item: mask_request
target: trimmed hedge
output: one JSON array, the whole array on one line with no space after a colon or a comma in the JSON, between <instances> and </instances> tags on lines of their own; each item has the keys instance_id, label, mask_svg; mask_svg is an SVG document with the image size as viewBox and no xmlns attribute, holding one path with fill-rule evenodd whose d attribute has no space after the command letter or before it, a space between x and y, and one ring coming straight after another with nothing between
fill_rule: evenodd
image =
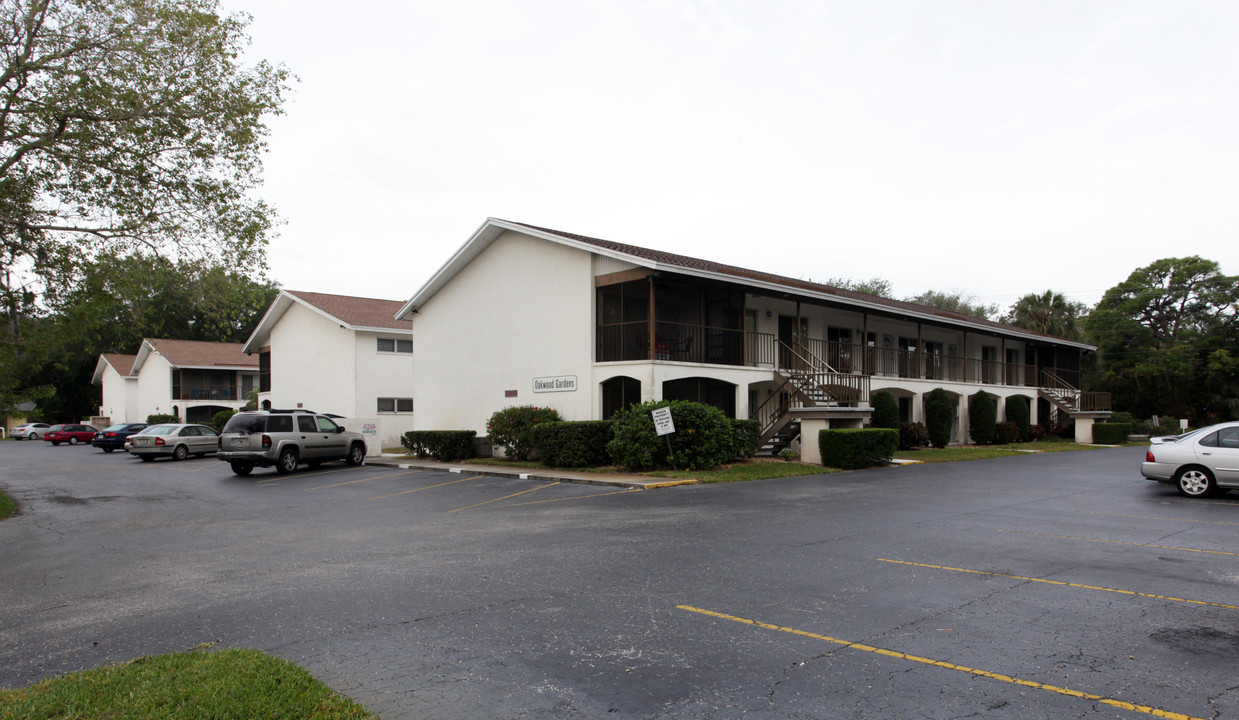
<instances>
[{"instance_id":1,"label":"trimmed hedge","mask_svg":"<svg viewBox=\"0 0 1239 720\"><path fill-rule=\"evenodd\" d=\"M542 423L532 428L533 453L548 467L593 467L610 464L606 446L613 436L612 420L596 421L563 421Z\"/></svg>"},{"instance_id":2,"label":"trimmed hedge","mask_svg":"<svg viewBox=\"0 0 1239 720\"><path fill-rule=\"evenodd\" d=\"M223 410L212 416L211 424L217 432L222 433L224 427L228 421L237 411L228 409L230 410Z\"/></svg>"},{"instance_id":3,"label":"trimmed hedge","mask_svg":"<svg viewBox=\"0 0 1239 720\"><path fill-rule=\"evenodd\" d=\"M870 428L868 429L828 429L820 431L818 440L823 466L843 469L855 469L873 466L887 466L899 444L899 431L887 428Z\"/></svg>"},{"instance_id":4,"label":"trimmed hedge","mask_svg":"<svg viewBox=\"0 0 1239 720\"><path fill-rule=\"evenodd\" d=\"M1018 426L1013 422L1007 421L997 424L996 429L994 442L997 444L1011 444L1019 441L1020 434Z\"/></svg>"},{"instance_id":5,"label":"trimmed hedge","mask_svg":"<svg viewBox=\"0 0 1239 720\"><path fill-rule=\"evenodd\" d=\"M1031 412L1029 399L1021 396L1011 396L1006 399L1005 406L1007 420L1017 426L1019 442L1027 442L1032 439L1031 428Z\"/></svg>"},{"instance_id":6,"label":"trimmed hedge","mask_svg":"<svg viewBox=\"0 0 1239 720\"><path fill-rule=\"evenodd\" d=\"M683 470L707 470L740 458L743 454L739 440L740 432L730 419L716 407L696 402L663 400L638 404L617 412L614 416L614 437L608 444L608 453L614 463L634 471L658 467L671 467L671 459L668 455L666 438L656 435L651 413L655 408L670 407L675 431L669 436L676 468Z\"/></svg>"},{"instance_id":7,"label":"trimmed hedge","mask_svg":"<svg viewBox=\"0 0 1239 720\"><path fill-rule=\"evenodd\" d=\"M997 397L982 390L969 397L969 434L974 443L982 445L993 444L995 435L997 423Z\"/></svg>"},{"instance_id":8,"label":"trimmed hedge","mask_svg":"<svg viewBox=\"0 0 1239 720\"><path fill-rule=\"evenodd\" d=\"M549 408L527 405L509 407L496 412L488 419L487 428L492 446L504 448L504 453L507 458L522 461L529 460L533 452L533 429L540 423L562 421L558 413L554 408Z\"/></svg>"},{"instance_id":9,"label":"trimmed hedge","mask_svg":"<svg viewBox=\"0 0 1239 720\"><path fill-rule=\"evenodd\" d=\"M883 390L879 390L871 395L871 404L873 411L870 421L871 428L879 428L899 429L900 425L899 410L898 403L890 392Z\"/></svg>"},{"instance_id":10,"label":"trimmed hedge","mask_svg":"<svg viewBox=\"0 0 1239 720\"><path fill-rule=\"evenodd\" d=\"M955 401L952 395L942 388L936 388L925 395L925 409L926 419L925 423L931 444L938 448L943 448L949 445L955 417Z\"/></svg>"},{"instance_id":11,"label":"trimmed hedge","mask_svg":"<svg viewBox=\"0 0 1239 720\"><path fill-rule=\"evenodd\" d=\"M736 458L750 458L754 456L759 448L759 442L761 435L761 424L755 420L732 419L731 423L736 435Z\"/></svg>"},{"instance_id":12,"label":"trimmed hedge","mask_svg":"<svg viewBox=\"0 0 1239 720\"><path fill-rule=\"evenodd\" d=\"M1132 430L1132 423L1121 423L1111 422L1109 423L1095 423L1093 426L1093 442L1097 444L1110 445L1116 445L1124 443L1128 440Z\"/></svg>"},{"instance_id":13,"label":"trimmed hedge","mask_svg":"<svg viewBox=\"0 0 1239 720\"><path fill-rule=\"evenodd\" d=\"M160 424L173 423L178 424L182 422L178 415L166 414L152 414L147 417L146 422L150 424Z\"/></svg>"},{"instance_id":14,"label":"trimmed hedge","mask_svg":"<svg viewBox=\"0 0 1239 720\"><path fill-rule=\"evenodd\" d=\"M473 456L473 442L476 432L471 430L447 431L410 431L405 433L401 440L402 445L421 458L429 457L442 461L452 461L466 459Z\"/></svg>"},{"instance_id":15,"label":"trimmed hedge","mask_svg":"<svg viewBox=\"0 0 1239 720\"><path fill-rule=\"evenodd\" d=\"M923 423L918 422L916 423L901 423L899 429L899 450L909 450L930 446L930 441L928 431Z\"/></svg>"}]
</instances>

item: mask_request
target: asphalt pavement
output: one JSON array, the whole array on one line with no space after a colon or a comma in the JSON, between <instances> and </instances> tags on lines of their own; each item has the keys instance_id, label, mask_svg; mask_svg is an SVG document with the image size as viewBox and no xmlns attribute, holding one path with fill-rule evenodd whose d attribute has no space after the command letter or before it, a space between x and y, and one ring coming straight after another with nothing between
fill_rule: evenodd
<instances>
[{"instance_id":1,"label":"asphalt pavement","mask_svg":"<svg viewBox=\"0 0 1239 720\"><path fill-rule=\"evenodd\" d=\"M257 648L292 660L386 718L1021 718L1239 718L1239 496L1190 501L1139 476L1140 448L1032 455L989 461L913 466L756 482L643 489L419 468L329 465L284 477L264 470L240 479L215 459L146 463L89 448L0 441L0 486L20 505L20 514L0 524L0 687L20 687L63 672L201 645Z\"/></svg>"}]
</instances>

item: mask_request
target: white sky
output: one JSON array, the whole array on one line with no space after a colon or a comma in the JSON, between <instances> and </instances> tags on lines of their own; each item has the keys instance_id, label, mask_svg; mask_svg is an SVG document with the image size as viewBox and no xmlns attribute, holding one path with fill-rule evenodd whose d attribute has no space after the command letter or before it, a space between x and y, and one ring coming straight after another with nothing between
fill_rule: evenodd
<instances>
[{"instance_id":1,"label":"white sky","mask_svg":"<svg viewBox=\"0 0 1239 720\"><path fill-rule=\"evenodd\" d=\"M225 10L251 12L252 57L283 63L299 76L283 116L273 121L262 194L287 221L268 251L272 278L291 289L405 300L490 216L813 280L882 276L901 298L928 290L964 290L1005 310L1020 295L1052 289L1091 305L1135 269L1160 258L1199 254L1239 274L1239 2L1176 0L781 1L697 0L351 0L223 0Z\"/></svg>"}]
</instances>

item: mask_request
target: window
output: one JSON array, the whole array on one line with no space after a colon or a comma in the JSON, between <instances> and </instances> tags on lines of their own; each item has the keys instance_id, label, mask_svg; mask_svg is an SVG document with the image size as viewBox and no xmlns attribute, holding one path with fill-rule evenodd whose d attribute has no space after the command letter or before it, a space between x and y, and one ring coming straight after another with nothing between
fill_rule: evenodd
<instances>
[{"instance_id":1,"label":"window","mask_svg":"<svg viewBox=\"0 0 1239 720\"><path fill-rule=\"evenodd\" d=\"M413 411L413 402L412 398L378 398L377 403L377 411L380 413L409 413Z\"/></svg>"},{"instance_id":2,"label":"window","mask_svg":"<svg viewBox=\"0 0 1239 720\"><path fill-rule=\"evenodd\" d=\"M412 343L412 339L377 338L377 348L378 352L413 353Z\"/></svg>"},{"instance_id":3,"label":"window","mask_svg":"<svg viewBox=\"0 0 1239 720\"><path fill-rule=\"evenodd\" d=\"M312 433L318 431L314 416L302 415L297 417L298 429L299 432L307 432Z\"/></svg>"},{"instance_id":4,"label":"window","mask_svg":"<svg viewBox=\"0 0 1239 720\"><path fill-rule=\"evenodd\" d=\"M318 431L326 433L334 433L338 432L338 426L329 418L322 416L317 416Z\"/></svg>"},{"instance_id":5,"label":"window","mask_svg":"<svg viewBox=\"0 0 1239 720\"><path fill-rule=\"evenodd\" d=\"M263 351L259 353L259 388L260 392L271 392L271 355L270 351Z\"/></svg>"}]
</instances>

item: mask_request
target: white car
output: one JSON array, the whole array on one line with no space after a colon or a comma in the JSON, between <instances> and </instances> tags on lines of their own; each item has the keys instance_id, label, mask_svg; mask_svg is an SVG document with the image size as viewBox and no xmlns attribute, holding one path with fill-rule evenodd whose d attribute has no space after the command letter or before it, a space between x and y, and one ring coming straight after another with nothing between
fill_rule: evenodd
<instances>
[{"instance_id":1,"label":"white car","mask_svg":"<svg viewBox=\"0 0 1239 720\"><path fill-rule=\"evenodd\" d=\"M1174 438L1150 444L1140 471L1145 478L1155 481L1175 484L1182 495L1189 497L1205 497L1239 487L1239 422L1227 422L1196 430Z\"/></svg>"},{"instance_id":2,"label":"white car","mask_svg":"<svg viewBox=\"0 0 1239 720\"><path fill-rule=\"evenodd\" d=\"M14 439L19 440L23 439L38 440L46 431L50 426L45 423L25 423L12 429L11 435Z\"/></svg>"}]
</instances>

